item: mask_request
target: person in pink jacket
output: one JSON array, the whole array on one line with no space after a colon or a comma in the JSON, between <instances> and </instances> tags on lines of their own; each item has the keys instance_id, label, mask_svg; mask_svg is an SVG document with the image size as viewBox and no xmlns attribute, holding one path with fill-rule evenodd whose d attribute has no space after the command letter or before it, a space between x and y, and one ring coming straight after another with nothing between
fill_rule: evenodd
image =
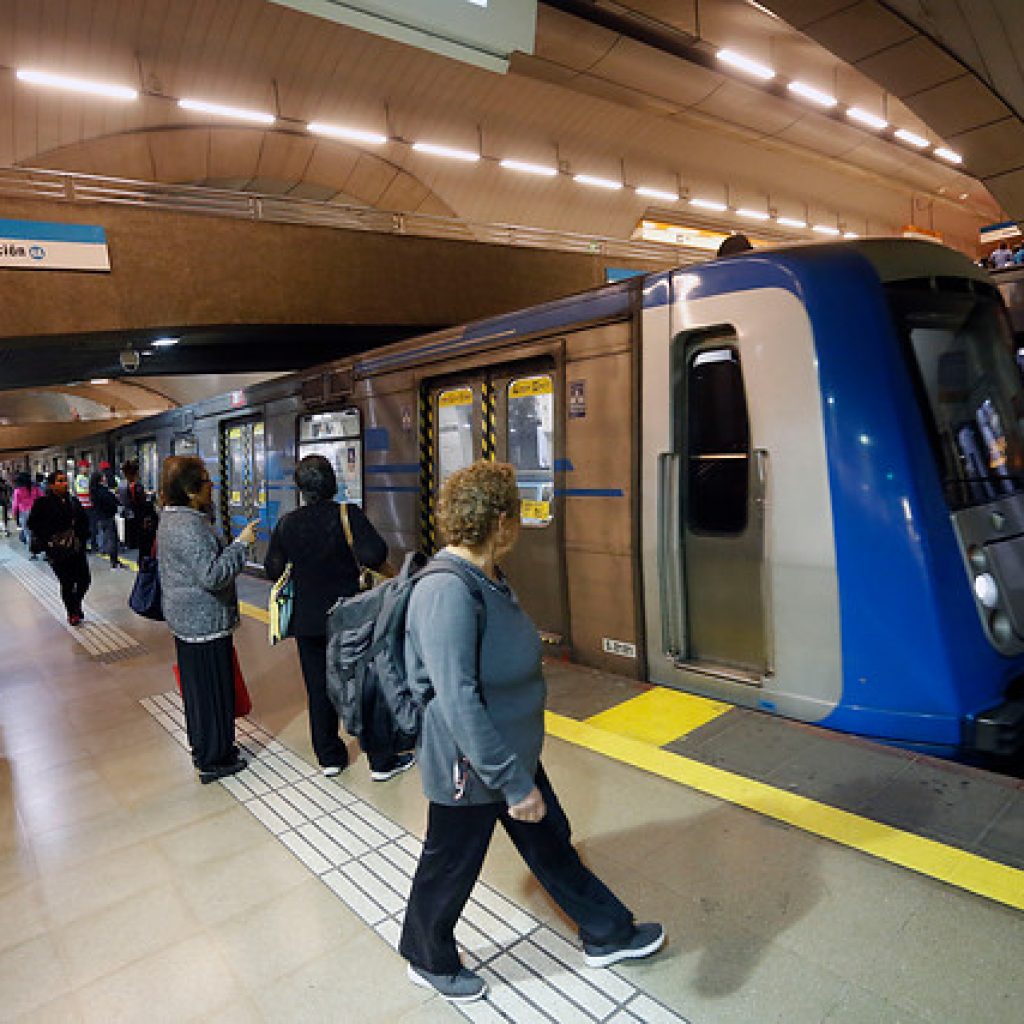
<instances>
[{"instance_id":1,"label":"person in pink jacket","mask_svg":"<svg viewBox=\"0 0 1024 1024\"><path fill-rule=\"evenodd\" d=\"M31 535L27 525L30 512L36 500L43 496L43 491L37 486L32 484L31 477L28 473L24 472L18 474L15 479L16 486L13 495L11 510L14 517L20 528L20 539L31 551ZM30 554L31 559L39 558L38 554Z\"/></svg>"}]
</instances>

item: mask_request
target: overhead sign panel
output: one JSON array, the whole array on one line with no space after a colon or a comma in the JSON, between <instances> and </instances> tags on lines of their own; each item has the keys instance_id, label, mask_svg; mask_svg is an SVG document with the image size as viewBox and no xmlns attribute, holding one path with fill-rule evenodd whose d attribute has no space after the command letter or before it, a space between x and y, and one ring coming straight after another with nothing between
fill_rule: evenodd
<instances>
[{"instance_id":1,"label":"overhead sign panel","mask_svg":"<svg viewBox=\"0 0 1024 1024\"><path fill-rule=\"evenodd\" d=\"M110 265L105 230L102 226L0 219L0 269L110 271Z\"/></svg>"},{"instance_id":2,"label":"overhead sign panel","mask_svg":"<svg viewBox=\"0 0 1024 1024\"><path fill-rule=\"evenodd\" d=\"M284 6L499 72L507 71L509 57L513 51L533 52L536 29L537 0L273 0Z\"/></svg>"}]
</instances>

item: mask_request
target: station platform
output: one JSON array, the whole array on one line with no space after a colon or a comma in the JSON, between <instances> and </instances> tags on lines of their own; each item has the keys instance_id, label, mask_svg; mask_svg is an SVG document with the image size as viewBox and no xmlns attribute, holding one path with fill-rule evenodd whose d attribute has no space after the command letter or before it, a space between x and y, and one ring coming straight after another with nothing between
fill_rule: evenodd
<instances>
[{"instance_id":1,"label":"station platform","mask_svg":"<svg viewBox=\"0 0 1024 1024\"><path fill-rule=\"evenodd\" d=\"M243 623L235 638L255 709L238 727L251 767L232 779L200 787L192 771L171 671L173 644L165 625L141 620L125 607L133 575L94 557L85 628L67 627L52 572L13 541L0 542L0 772L0 1020L52 1021L513 1022L877 1024L881 1022L1008 1022L1024 1017L1024 789L1019 781L693 698L562 662L547 664L550 698L545 763L585 859L642 919L664 922L669 944L651 960L604 971L586 969L571 926L555 911L503 835L497 834L459 936L467 958L492 984L487 1000L456 1009L406 981L404 964L393 949L426 815L417 773L374 784L360 759L333 781L320 776L309 746L303 688L293 644L266 645L264 584L242 579Z\"/></svg>"}]
</instances>

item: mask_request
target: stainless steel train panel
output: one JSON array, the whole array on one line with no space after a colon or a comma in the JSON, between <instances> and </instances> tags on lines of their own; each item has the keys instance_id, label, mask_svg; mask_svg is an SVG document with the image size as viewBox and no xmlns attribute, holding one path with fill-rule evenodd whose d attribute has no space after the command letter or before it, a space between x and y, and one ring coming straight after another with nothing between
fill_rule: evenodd
<instances>
[{"instance_id":1,"label":"stainless steel train panel","mask_svg":"<svg viewBox=\"0 0 1024 1024\"><path fill-rule=\"evenodd\" d=\"M642 543L649 671L654 681L748 706L765 706L805 720L820 720L836 706L842 693L839 612L831 506L813 336L805 310L797 297L778 289L754 290L695 300L686 298L686 274L675 274L673 305L644 310L642 474L643 497ZM672 379L674 346L680 337L699 337L710 330L731 334L742 367L749 417L747 456L748 515L753 523L764 514L763 543L754 532L743 537L730 564L724 552L688 546L686 534L686 448L678 449L674 417L686 417ZM729 587L738 559L744 570L732 594L739 609L746 603L745 624L731 629ZM690 631L706 611L698 606L706 600L715 623L713 644ZM756 566L756 549L763 545L763 560ZM755 635L764 637L763 659Z\"/></svg>"}]
</instances>

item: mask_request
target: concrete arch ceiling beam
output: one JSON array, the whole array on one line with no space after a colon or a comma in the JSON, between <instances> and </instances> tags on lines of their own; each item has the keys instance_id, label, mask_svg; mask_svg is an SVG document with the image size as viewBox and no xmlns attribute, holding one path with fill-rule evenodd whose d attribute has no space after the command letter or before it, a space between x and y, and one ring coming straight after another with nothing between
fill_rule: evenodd
<instances>
[{"instance_id":1,"label":"concrete arch ceiling beam","mask_svg":"<svg viewBox=\"0 0 1024 1024\"><path fill-rule=\"evenodd\" d=\"M29 89L0 71L0 124L9 113L13 131L0 134L0 164L36 165L85 163L112 175L232 184L278 191L321 187L388 209L428 209L435 200L466 221L518 224L628 238L647 207L628 189L613 195L580 187L564 176L543 182L501 170L493 160L470 167L421 155L394 141L376 152L402 173L389 192L379 166L343 146L310 148L311 140L239 127L211 130L174 104L171 97L199 96L277 112L297 131L308 118L386 130L393 139L429 139L538 162L561 160L565 168L668 188L717 189L729 186L743 203L793 203L793 213L849 218L855 231L888 231L906 222L913 192L931 195L940 228L958 244L970 244L979 221L998 211L987 195L967 176L748 86L715 69L695 66L542 5L535 57L514 54L510 75L494 74L258 0L204 0L160 6L124 0L0 0L0 64L10 68L31 65L139 84L145 93L136 104L121 106ZM628 5L679 31L773 46L779 55L845 83L847 72L831 54L741 0L701 0L699 27L695 0L632 0ZM972 194L973 205L944 204L938 190ZM184 126L190 145L178 146L171 136ZM153 130L152 144L140 147L135 134Z\"/></svg>"},{"instance_id":2,"label":"concrete arch ceiling beam","mask_svg":"<svg viewBox=\"0 0 1024 1024\"><path fill-rule=\"evenodd\" d=\"M946 0L940 3L912 0L761 0L763 5L896 96L957 151L1014 220L1024 220L1024 4L1005 0Z\"/></svg>"}]
</instances>

